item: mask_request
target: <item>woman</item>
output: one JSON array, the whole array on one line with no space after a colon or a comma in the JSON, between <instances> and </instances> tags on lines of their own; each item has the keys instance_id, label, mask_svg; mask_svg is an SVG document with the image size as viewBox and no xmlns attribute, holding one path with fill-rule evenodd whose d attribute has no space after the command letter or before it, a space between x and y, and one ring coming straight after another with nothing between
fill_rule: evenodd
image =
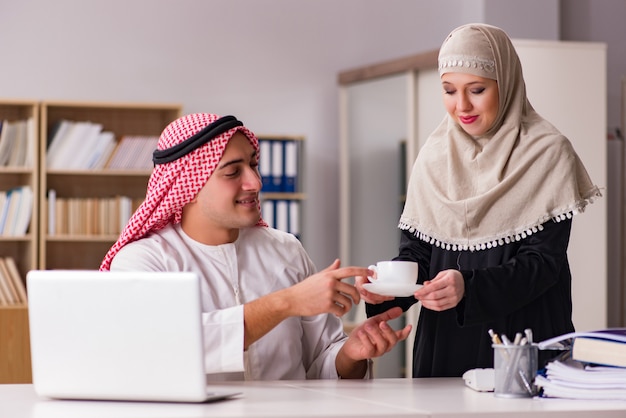
<instances>
[{"instance_id":1,"label":"woman","mask_svg":"<svg viewBox=\"0 0 626 418\"><path fill-rule=\"evenodd\" d=\"M582 211L601 192L592 182L567 138L534 111L527 98L520 60L508 36L499 28L482 24L460 26L450 33L439 51L439 67L447 115L421 149L410 177L405 207L400 220L402 235L397 259L419 262L418 283L425 283L412 297L395 299L371 293L362 288L367 278L357 277L356 284L365 300L368 316L397 305L406 310L419 300L422 304L415 337L413 377L460 376L468 369L493 367L492 342L487 330L510 337L530 327L537 341L572 331L571 276L567 257L572 215ZM551 355L540 352L540 366Z\"/></svg>"}]
</instances>

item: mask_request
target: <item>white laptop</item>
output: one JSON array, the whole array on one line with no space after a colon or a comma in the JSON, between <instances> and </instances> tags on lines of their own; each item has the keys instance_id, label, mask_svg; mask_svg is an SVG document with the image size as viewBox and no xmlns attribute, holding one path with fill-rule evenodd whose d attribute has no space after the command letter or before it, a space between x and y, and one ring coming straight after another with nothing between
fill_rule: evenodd
<instances>
[{"instance_id":1,"label":"white laptop","mask_svg":"<svg viewBox=\"0 0 626 418\"><path fill-rule=\"evenodd\" d=\"M229 398L237 393L208 393L204 368L199 279L194 273L114 272L67 270L34 270L27 273L27 282L33 385L38 395L51 398L180 402L205 402Z\"/></svg>"}]
</instances>

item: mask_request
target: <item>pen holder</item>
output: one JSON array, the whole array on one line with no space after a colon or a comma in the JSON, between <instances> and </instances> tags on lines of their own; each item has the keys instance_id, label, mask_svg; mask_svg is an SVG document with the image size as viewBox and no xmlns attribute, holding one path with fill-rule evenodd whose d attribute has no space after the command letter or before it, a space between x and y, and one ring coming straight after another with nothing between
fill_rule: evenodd
<instances>
[{"instance_id":1,"label":"pen holder","mask_svg":"<svg viewBox=\"0 0 626 418\"><path fill-rule=\"evenodd\" d=\"M494 354L494 371L495 379L494 392L495 396L511 398L531 397L536 394L536 388L534 382L538 366L538 347L534 345L515 345L493 344Z\"/></svg>"}]
</instances>

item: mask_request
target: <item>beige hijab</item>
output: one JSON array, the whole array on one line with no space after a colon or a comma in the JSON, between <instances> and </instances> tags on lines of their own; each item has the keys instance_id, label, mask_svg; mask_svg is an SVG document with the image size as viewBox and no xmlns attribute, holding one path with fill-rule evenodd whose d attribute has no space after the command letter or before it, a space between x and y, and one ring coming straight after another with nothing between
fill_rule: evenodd
<instances>
[{"instance_id":1,"label":"beige hijab","mask_svg":"<svg viewBox=\"0 0 626 418\"><path fill-rule=\"evenodd\" d=\"M450 250L481 250L518 240L542 229L542 224L549 220L560 221L584 210L586 205L602 194L591 181L585 168L567 138L534 111L527 98L521 65L517 54L507 34L499 28L482 24L472 24L459 27L449 34L439 52L439 75L449 72L462 72L496 80L499 88L499 110L494 126L484 135L476 138L469 135L448 115L430 136L420 151L414 165L408 186L407 199L398 227L410 231L423 240Z\"/></svg>"}]
</instances>

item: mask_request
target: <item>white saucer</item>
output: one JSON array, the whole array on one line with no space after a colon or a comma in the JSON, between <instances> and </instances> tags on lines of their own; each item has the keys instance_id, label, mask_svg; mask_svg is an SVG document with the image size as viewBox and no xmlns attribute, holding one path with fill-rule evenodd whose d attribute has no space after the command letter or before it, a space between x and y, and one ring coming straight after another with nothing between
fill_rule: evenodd
<instances>
[{"instance_id":1,"label":"white saucer","mask_svg":"<svg viewBox=\"0 0 626 418\"><path fill-rule=\"evenodd\" d=\"M399 297L412 296L412 294L424 285L418 284L393 284L371 283L363 284L363 288L370 292L385 296L394 296Z\"/></svg>"}]
</instances>

